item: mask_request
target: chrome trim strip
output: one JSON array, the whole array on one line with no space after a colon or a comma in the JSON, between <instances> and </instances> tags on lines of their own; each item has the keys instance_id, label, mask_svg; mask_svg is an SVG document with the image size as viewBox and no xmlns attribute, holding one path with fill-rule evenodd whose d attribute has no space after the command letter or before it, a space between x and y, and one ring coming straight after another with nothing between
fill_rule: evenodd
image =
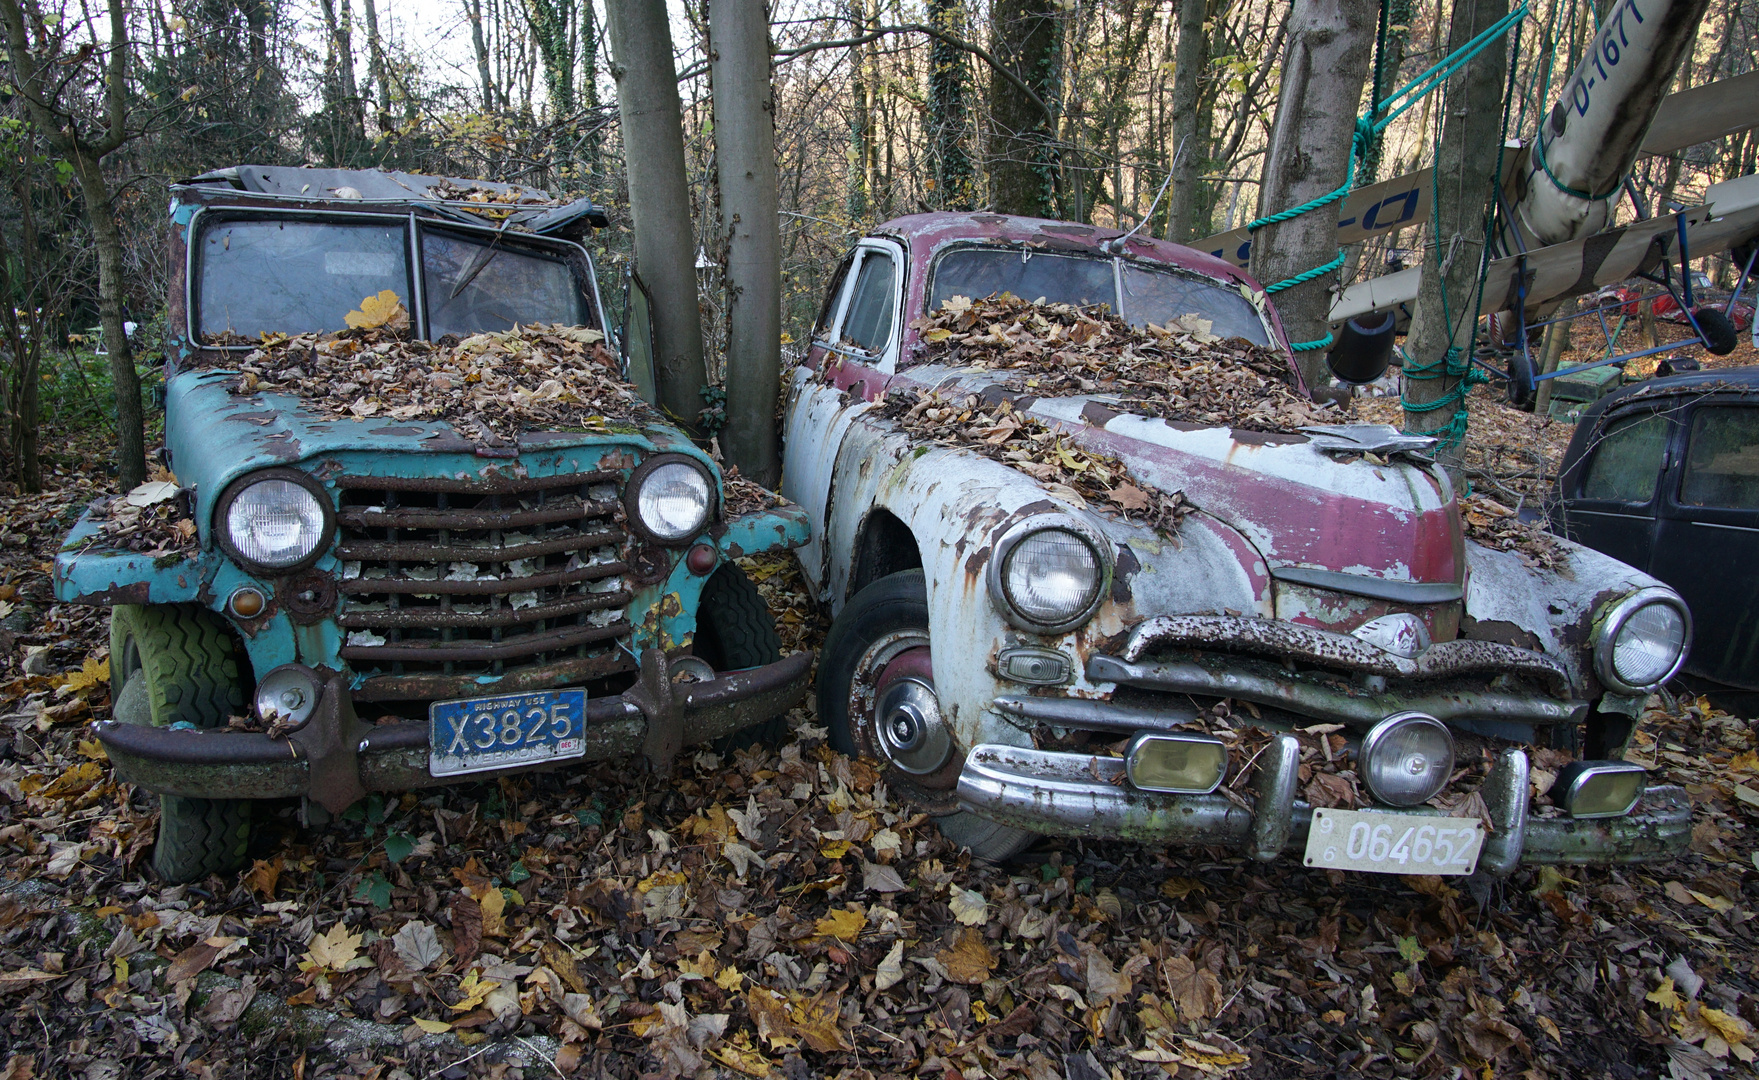
<instances>
[{"instance_id":1,"label":"chrome trim strip","mask_svg":"<svg viewBox=\"0 0 1759 1080\"><path fill-rule=\"evenodd\" d=\"M1276 580L1405 604L1434 604L1455 602L1463 599L1463 587L1455 583L1430 583L1389 580L1329 570L1290 566L1272 566L1269 571L1271 577Z\"/></svg>"},{"instance_id":2,"label":"chrome trim strip","mask_svg":"<svg viewBox=\"0 0 1759 1080\"><path fill-rule=\"evenodd\" d=\"M993 709L1007 717L1054 726L1124 732L1146 729L1170 729L1175 725L1194 721L1198 715L1194 708L1174 707L1163 709L1152 709L1115 705L1110 702L1077 698L997 696L991 703Z\"/></svg>"}]
</instances>

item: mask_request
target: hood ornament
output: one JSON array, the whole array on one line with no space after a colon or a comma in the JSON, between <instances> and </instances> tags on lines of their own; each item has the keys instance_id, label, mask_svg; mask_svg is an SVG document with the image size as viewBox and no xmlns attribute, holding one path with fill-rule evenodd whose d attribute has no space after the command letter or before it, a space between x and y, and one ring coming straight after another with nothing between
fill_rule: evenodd
<instances>
[{"instance_id":1,"label":"hood ornament","mask_svg":"<svg viewBox=\"0 0 1759 1080\"><path fill-rule=\"evenodd\" d=\"M1329 453L1352 454L1374 453L1379 455L1406 454L1427 458L1429 451L1437 444L1437 440L1430 436L1407 434L1389 425L1371 424L1345 424L1301 427L1300 431L1309 435L1317 449Z\"/></svg>"}]
</instances>

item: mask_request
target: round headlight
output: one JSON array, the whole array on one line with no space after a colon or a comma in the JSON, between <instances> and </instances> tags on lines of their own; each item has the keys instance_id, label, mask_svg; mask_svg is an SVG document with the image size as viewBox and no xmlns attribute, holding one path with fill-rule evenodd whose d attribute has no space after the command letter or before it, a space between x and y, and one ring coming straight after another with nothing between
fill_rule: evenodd
<instances>
[{"instance_id":1,"label":"round headlight","mask_svg":"<svg viewBox=\"0 0 1759 1080\"><path fill-rule=\"evenodd\" d=\"M1434 797L1447 783L1453 771L1454 749L1452 736L1447 727L1435 718L1419 713L1405 713L1388 717L1375 725L1364 739L1360 754L1360 772L1372 794L1381 802L1400 807L1416 806Z\"/></svg>"},{"instance_id":2,"label":"round headlight","mask_svg":"<svg viewBox=\"0 0 1759 1080\"><path fill-rule=\"evenodd\" d=\"M639 526L652 539L663 544L678 544L697 536L707 523L712 509L714 492L712 481L699 466L682 457L654 461L640 469L632 479L634 512Z\"/></svg>"},{"instance_id":3,"label":"round headlight","mask_svg":"<svg viewBox=\"0 0 1759 1080\"><path fill-rule=\"evenodd\" d=\"M1101 600L1107 572L1098 541L1071 527L1066 518L1057 518L1056 524L1027 520L1009 529L997 543L992 562L991 585L1003 611L1017 626L1037 632L1062 632L1080 625L1090 618Z\"/></svg>"},{"instance_id":4,"label":"round headlight","mask_svg":"<svg viewBox=\"0 0 1759 1080\"><path fill-rule=\"evenodd\" d=\"M229 553L253 567L271 570L288 570L306 562L319 552L328 530L326 509L316 493L297 480L272 476L246 482L223 497L224 533Z\"/></svg>"},{"instance_id":5,"label":"round headlight","mask_svg":"<svg viewBox=\"0 0 1759 1080\"><path fill-rule=\"evenodd\" d=\"M1650 587L1617 602L1602 621L1595 652L1596 669L1603 681L1615 690L1627 693L1647 692L1673 676L1683 663L1690 636L1690 619L1682 601L1669 590Z\"/></svg>"}]
</instances>

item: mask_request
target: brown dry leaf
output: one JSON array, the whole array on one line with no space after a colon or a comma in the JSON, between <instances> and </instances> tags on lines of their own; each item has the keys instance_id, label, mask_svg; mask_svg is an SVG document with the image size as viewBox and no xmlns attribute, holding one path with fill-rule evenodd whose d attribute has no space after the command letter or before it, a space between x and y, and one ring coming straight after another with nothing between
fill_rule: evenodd
<instances>
[{"instance_id":1,"label":"brown dry leaf","mask_svg":"<svg viewBox=\"0 0 1759 1080\"><path fill-rule=\"evenodd\" d=\"M1163 977L1173 996L1173 1002L1182 1020L1191 1021L1201 1020L1211 1016L1221 1001L1222 988L1218 979L1208 967L1195 965L1192 960L1184 956L1176 956L1165 962Z\"/></svg>"},{"instance_id":2,"label":"brown dry leaf","mask_svg":"<svg viewBox=\"0 0 1759 1080\"><path fill-rule=\"evenodd\" d=\"M935 958L946 968L948 979L953 982L969 985L979 984L988 979L996 964L996 958L986 943L982 932L972 927L965 927L960 930L952 948L938 951Z\"/></svg>"},{"instance_id":3,"label":"brown dry leaf","mask_svg":"<svg viewBox=\"0 0 1759 1080\"><path fill-rule=\"evenodd\" d=\"M795 1032L808 1047L821 1053L830 1053L842 1050L851 1050L855 1047L841 1027L841 993L828 991L810 997L790 995L789 1013Z\"/></svg>"},{"instance_id":4,"label":"brown dry leaf","mask_svg":"<svg viewBox=\"0 0 1759 1080\"><path fill-rule=\"evenodd\" d=\"M281 859L254 860L251 870L244 875L244 882L249 889L266 901L272 901L282 870Z\"/></svg>"},{"instance_id":5,"label":"brown dry leaf","mask_svg":"<svg viewBox=\"0 0 1759 1080\"><path fill-rule=\"evenodd\" d=\"M478 902L460 892L452 899L449 909L453 938L453 951L461 962L470 962L480 951L483 934L483 912Z\"/></svg>"},{"instance_id":6,"label":"brown dry leaf","mask_svg":"<svg viewBox=\"0 0 1759 1080\"><path fill-rule=\"evenodd\" d=\"M784 1000L766 988L754 986L747 991L746 998L747 1009L759 1036L773 1051L797 1046L799 1041Z\"/></svg>"}]
</instances>

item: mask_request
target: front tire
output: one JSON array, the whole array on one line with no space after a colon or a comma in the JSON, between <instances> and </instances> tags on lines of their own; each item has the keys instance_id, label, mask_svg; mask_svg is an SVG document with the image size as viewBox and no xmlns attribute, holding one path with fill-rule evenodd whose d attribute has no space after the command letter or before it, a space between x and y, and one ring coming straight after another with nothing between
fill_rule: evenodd
<instances>
[{"instance_id":1,"label":"front tire","mask_svg":"<svg viewBox=\"0 0 1759 1080\"><path fill-rule=\"evenodd\" d=\"M692 651L719 672L762 666L781 660L781 644L773 617L754 583L739 566L730 563L722 566L705 583L698 608L698 625ZM714 749L723 755L760 745L775 745L785 740L789 731L785 713L716 740Z\"/></svg>"},{"instance_id":2,"label":"front tire","mask_svg":"<svg viewBox=\"0 0 1759 1080\"><path fill-rule=\"evenodd\" d=\"M145 607L126 605L114 607L111 618L112 712L117 721L165 728L183 721L199 728L224 727L230 717L246 709L244 681L236 645L226 625L210 612L193 606L171 605ZM251 833L249 800L214 800L165 795L161 797L159 832L151 862L159 877L177 885L238 869L246 857Z\"/></svg>"},{"instance_id":3,"label":"front tire","mask_svg":"<svg viewBox=\"0 0 1759 1080\"><path fill-rule=\"evenodd\" d=\"M882 737L876 707L892 684L908 679L932 696L932 668L928 666L929 618L924 571L915 568L882 578L858 592L833 622L822 650L818 677L818 714L834 749L852 758L866 753L888 764L895 792L925 802L944 792L943 804L951 802L948 782L956 779L964 751L953 742L946 766L934 769L932 757L913 764L907 759L914 745L935 746L932 737L915 744L908 736ZM977 858L1001 862L1033 844L1036 833L995 823L965 811L936 814L935 822L949 841L969 849Z\"/></svg>"}]
</instances>

